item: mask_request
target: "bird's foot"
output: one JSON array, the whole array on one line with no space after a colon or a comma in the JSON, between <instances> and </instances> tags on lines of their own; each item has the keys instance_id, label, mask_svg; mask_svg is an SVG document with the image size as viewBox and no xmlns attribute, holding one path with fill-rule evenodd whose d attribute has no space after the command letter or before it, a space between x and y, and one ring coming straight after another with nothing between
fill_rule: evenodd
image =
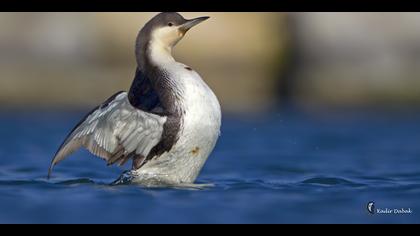
<instances>
[{"instance_id":1,"label":"bird's foot","mask_svg":"<svg viewBox=\"0 0 420 236\"><path fill-rule=\"evenodd\" d=\"M119 185L128 184L132 182L132 181L135 177L136 176L134 171L132 170L125 170L120 176L120 177L110 184L113 185Z\"/></svg>"}]
</instances>

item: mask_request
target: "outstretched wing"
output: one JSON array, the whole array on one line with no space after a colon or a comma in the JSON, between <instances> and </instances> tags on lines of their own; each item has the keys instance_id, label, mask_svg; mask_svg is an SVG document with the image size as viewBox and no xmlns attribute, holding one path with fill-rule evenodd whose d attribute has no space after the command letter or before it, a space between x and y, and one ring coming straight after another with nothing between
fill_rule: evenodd
<instances>
[{"instance_id":1,"label":"outstretched wing","mask_svg":"<svg viewBox=\"0 0 420 236\"><path fill-rule=\"evenodd\" d=\"M160 141L163 130L163 126L166 121L166 117L146 112L136 108L131 105L126 92L119 92L112 96L100 106L96 108L85 117L70 133L60 147L52 161L48 175L49 177L53 167L59 162L78 149L83 146L91 152L105 160L110 164L116 163L123 164L129 159L135 157L147 157L151 149Z\"/></svg>"}]
</instances>

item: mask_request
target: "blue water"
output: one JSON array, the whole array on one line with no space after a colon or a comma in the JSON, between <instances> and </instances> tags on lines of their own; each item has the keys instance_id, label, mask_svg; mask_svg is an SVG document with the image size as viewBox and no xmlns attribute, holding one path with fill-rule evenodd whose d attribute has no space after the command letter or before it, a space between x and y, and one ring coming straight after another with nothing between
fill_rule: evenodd
<instances>
[{"instance_id":1,"label":"blue water","mask_svg":"<svg viewBox=\"0 0 420 236\"><path fill-rule=\"evenodd\" d=\"M51 158L67 133L83 114L74 112L1 112L0 120L0 223L420 223L420 113L354 112L324 112L317 115L294 112L278 112L244 117L232 115L224 115L222 134L216 147L198 178L198 183L213 183L214 186L199 190L183 189L147 189L134 185L109 186L128 165L123 168L106 166L104 162L83 150L75 153L56 167L50 180L45 179ZM369 214L365 207L369 201L374 201L377 209L411 208L412 214Z\"/></svg>"}]
</instances>

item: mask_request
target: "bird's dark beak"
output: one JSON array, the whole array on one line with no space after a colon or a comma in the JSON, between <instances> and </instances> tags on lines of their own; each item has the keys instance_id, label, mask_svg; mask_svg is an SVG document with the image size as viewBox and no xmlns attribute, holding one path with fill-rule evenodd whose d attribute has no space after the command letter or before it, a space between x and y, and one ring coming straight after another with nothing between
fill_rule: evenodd
<instances>
[{"instance_id":1,"label":"bird's dark beak","mask_svg":"<svg viewBox=\"0 0 420 236\"><path fill-rule=\"evenodd\" d=\"M179 30L183 33L187 32L189 29L205 20L206 20L211 17L205 16L204 17L200 17L188 20L185 23L180 26Z\"/></svg>"}]
</instances>

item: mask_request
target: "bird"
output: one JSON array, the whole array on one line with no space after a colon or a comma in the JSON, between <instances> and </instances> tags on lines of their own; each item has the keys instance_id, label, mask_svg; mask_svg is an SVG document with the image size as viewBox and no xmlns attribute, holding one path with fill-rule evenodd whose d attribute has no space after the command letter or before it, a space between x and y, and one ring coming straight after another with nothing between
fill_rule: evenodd
<instances>
[{"instance_id":1,"label":"bird","mask_svg":"<svg viewBox=\"0 0 420 236\"><path fill-rule=\"evenodd\" d=\"M220 135L221 121L221 109L218 99L214 93L197 72L189 66L175 60L172 54L172 50L191 28L208 19L208 16L186 19L177 12L163 12L156 15L147 22L138 33L135 44L136 68L134 78L128 91L119 91L88 113L69 133L53 157L48 172L49 179L55 165L83 146L93 154L106 161L108 165L116 164L121 166L131 159L131 169L123 172L118 182L122 179L128 180L132 183L136 183L150 186L174 184L193 184L217 142Z\"/></svg>"}]
</instances>

